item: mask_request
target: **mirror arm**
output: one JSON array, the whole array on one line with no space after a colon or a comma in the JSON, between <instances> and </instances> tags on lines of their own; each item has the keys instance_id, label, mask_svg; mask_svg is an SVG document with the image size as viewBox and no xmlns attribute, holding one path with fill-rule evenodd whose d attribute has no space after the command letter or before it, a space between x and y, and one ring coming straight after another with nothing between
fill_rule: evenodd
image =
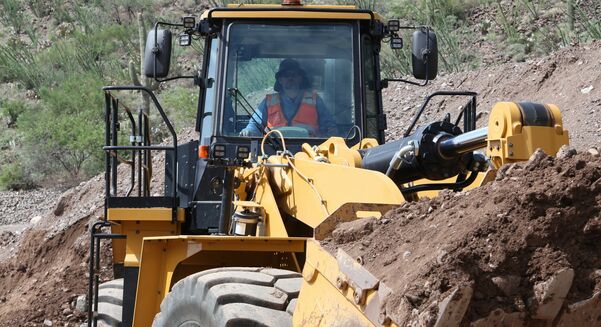
<instances>
[{"instance_id":1,"label":"mirror arm","mask_svg":"<svg viewBox=\"0 0 601 327\"><path fill-rule=\"evenodd\" d=\"M389 82L401 82L413 85L420 86L425 86L427 85L429 81L426 75L426 79L421 83L409 80L401 79L386 79L382 80L383 85L384 84L386 84ZM384 85L382 88L386 88Z\"/></svg>"},{"instance_id":2,"label":"mirror arm","mask_svg":"<svg viewBox=\"0 0 601 327\"><path fill-rule=\"evenodd\" d=\"M426 79L422 83L404 79L383 79L382 82L382 89L387 87L389 82L393 81L394 82L401 82L405 83L422 87L427 85L429 81L428 67L427 63L428 63L429 50L428 52L427 49L423 55L425 59L424 61L426 68L425 66L426 72Z\"/></svg>"}]
</instances>

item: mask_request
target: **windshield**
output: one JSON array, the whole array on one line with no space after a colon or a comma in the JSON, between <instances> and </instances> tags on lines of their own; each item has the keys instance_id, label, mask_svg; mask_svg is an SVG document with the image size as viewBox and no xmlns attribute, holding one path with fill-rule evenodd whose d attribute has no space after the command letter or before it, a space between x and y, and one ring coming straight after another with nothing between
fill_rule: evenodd
<instances>
[{"instance_id":1,"label":"windshield","mask_svg":"<svg viewBox=\"0 0 601 327\"><path fill-rule=\"evenodd\" d=\"M332 136L347 136L354 125L359 125L355 120L355 109L353 87L353 30L351 24L297 25L232 23L229 29L227 63L226 95L223 117L223 134L230 136L262 136L265 131L275 129L279 130L287 137L310 138L326 138Z\"/></svg>"}]
</instances>

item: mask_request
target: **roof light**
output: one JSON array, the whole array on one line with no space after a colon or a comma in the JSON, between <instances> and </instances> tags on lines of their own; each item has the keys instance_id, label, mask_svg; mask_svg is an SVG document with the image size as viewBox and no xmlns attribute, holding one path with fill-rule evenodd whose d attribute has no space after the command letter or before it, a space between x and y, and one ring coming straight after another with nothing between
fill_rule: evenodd
<instances>
[{"instance_id":1,"label":"roof light","mask_svg":"<svg viewBox=\"0 0 601 327\"><path fill-rule=\"evenodd\" d=\"M302 6L301 0L282 0L282 6L286 6L290 5L290 6L294 5L298 6Z\"/></svg>"},{"instance_id":2,"label":"roof light","mask_svg":"<svg viewBox=\"0 0 601 327\"><path fill-rule=\"evenodd\" d=\"M191 29L195 27L195 17L193 16L186 16L182 18L184 28L189 29Z\"/></svg>"},{"instance_id":3,"label":"roof light","mask_svg":"<svg viewBox=\"0 0 601 327\"><path fill-rule=\"evenodd\" d=\"M390 32L396 32L400 30L400 21L398 20L389 20L388 23L388 28Z\"/></svg>"}]
</instances>

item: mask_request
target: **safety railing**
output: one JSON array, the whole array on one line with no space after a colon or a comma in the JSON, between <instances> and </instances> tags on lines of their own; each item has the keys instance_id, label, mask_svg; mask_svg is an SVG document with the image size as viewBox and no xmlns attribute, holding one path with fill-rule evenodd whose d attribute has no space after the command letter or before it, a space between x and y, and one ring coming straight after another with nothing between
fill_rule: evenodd
<instances>
[{"instance_id":1,"label":"safety railing","mask_svg":"<svg viewBox=\"0 0 601 327\"><path fill-rule=\"evenodd\" d=\"M152 177L152 151L173 151L171 166L173 175L171 188L172 192L171 196L161 197L161 201L153 201L157 203L163 203L170 202L172 209L172 219L176 221L177 207L177 136L171 123L153 92L148 88L140 86L108 86L103 88L105 92L105 145L103 149L105 153L105 219L107 218L106 211L112 204L124 203L123 199L133 200L132 198L144 199L150 197L150 184ZM159 113L172 138L171 145L151 145L149 120L148 113L140 110L138 114L138 121L135 120L131 108L121 104L117 97L112 94L117 91L139 91L145 93L152 102ZM124 196L119 196L118 183L118 168L119 162L130 166L130 185ZM119 133L121 126L119 119L119 112L122 107L130 124L131 134L129 138L129 145L119 145ZM129 159L122 156L122 152L129 152ZM137 184L137 197L132 194L136 186Z\"/></svg>"}]
</instances>

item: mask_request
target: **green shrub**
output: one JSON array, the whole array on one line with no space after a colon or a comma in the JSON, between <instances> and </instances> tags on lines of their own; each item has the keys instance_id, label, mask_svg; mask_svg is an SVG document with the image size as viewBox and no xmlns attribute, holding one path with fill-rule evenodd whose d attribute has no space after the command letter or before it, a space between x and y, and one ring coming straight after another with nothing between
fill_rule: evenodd
<instances>
[{"instance_id":1,"label":"green shrub","mask_svg":"<svg viewBox=\"0 0 601 327\"><path fill-rule=\"evenodd\" d=\"M73 21L73 17L71 16L71 12L70 7L69 9L70 4L63 0L52 0L52 7L53 9L51 13L55 20L57 25L63 22L71 22Z\"/></svg>"},{"instance_id":2,"label":"green shrub","mask_svg":"<svg viewBox=\"0 0 601 327\"><path fill-rule=\"evenodd\" d=\"M31 11L36 17L41 18L45 17L50 11L50 7L48 6L46 1L42 0L27 0L27 4Z\"/></svg>"},{"instance_id":3,"label":"green shrub","mask_svg":"<svg viewBox=\"0 0 601 327\"><path fill-rule=\"evenodd\" d=\"M2 0L2 10L0 10L0 19L4 25L12 26L16 33L21 33L22 29L26 23L26 19L24 11L24 3L20 0Z\"/></svg>"},{"instance_id":4,"label":"green shrub","mask_svg":"<svg viewBox=\"0 0 601 327\"><path fill-rule=\"evenodd\" d=\"M91 73L71 76L55 88L44 88L39 92L43 107L23 113L18 121L20 130L24 133L25 152L35 166L33 170L49 174L62 171L76 178L85 177L90 174L96 173L101 167L103 154L101 149L104 135L103 112L102 108L103 98L101 88L103 82L100 77Z\"/></svg>"},{"instance_id":5,"label":"green shrub","mask_svg":"<svg viewBox=\"0 0 601 327\"><path fill-rule=\"evenodd\" d=\"M0 114L6 121L7 127L12 128L16 127L17 120L22 113L25 112L28 106L24 101L18 100L6 100L4 101L0 101Z\"/></svg>"},{"instance_id":6,"label":"green shrub","mask_svg":"<svg viewBox=\"0 0 601 327\"><path fill-rule=\"evenodd\" d=\"M27 178L21 165L16 163L14 163L5 165L0 168L0 190L16 190L25 189L33 187L33 183Z\"/></svg>"},{"instance_id":7,"label":"green shrub","mask_svg":"<svg viewBox=\"0 0 601 327\"><path fill-rule=\"evenodd\" d=\"M173 87L161 93L160 98L161 104L165 110L169 118L175 127L180 130L186 127L191 127L195 126L195 121L197 112L198 98L198 88L186 88L179 86L176 87Z\"/></svg>"},{"instance_id":8,"label":"green shrub","mask_svg":"<svg viewBox=\"0 0 601 327\"><path fill-rule=\"evenodd\" d=\"M22 83L26 88L30 89L39 87L43 82L44 76L40 71L38 62L32 50L27 46L23 44L9 44L7 45L0 45L0 80L4 82L12 82L17 81Z\"/></svg>"}]
</instances>

